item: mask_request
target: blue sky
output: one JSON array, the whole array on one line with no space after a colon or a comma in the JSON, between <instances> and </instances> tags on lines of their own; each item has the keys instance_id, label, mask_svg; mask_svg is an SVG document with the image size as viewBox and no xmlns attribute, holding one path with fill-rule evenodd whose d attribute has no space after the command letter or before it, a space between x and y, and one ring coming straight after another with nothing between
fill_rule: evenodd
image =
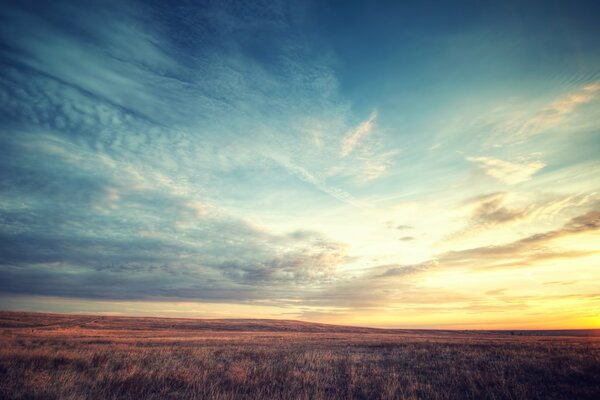
<instances>
[{"instance_id":1,"label":"blue sky","mask_svg":"<svg viewBox=\"0 0 600 400\"><path fill-rule=\"evenodd\" d=\"M378 326L441 327L600 327L598 283L600 136L600 6L595 2L412 2L127 2L19 2L3 2L0 13L0 302L4 309L176 316L292 318Z\"/></svg>"}]
</instances>

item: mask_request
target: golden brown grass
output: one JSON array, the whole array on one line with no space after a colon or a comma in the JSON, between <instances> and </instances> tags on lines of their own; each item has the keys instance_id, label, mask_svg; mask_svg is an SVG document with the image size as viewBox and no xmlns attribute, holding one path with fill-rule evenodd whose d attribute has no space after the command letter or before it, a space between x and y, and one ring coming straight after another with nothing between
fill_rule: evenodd
<instances>
[{"instance_id":1,"label":"golden brown grass","mask_svg":"<svg viewBox=\"0 0 600 400\"><path fill-rule=\"evenodd\" d=\"M385 331L282 321L212 321L72 316L0 312L0 398L13 399L238 399L586 399L600 399L600 337L512 335L508 333L488 332Z\"/></svg>"}]
</instances>

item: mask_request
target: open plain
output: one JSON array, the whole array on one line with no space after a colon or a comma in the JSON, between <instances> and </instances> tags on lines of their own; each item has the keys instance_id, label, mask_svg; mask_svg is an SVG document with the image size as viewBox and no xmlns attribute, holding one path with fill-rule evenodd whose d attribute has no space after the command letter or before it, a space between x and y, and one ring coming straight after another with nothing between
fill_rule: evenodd
<instances>
[{"instance_id":1,"label":"open plain","mask_svg":"<svg viewBox=\"0 0 600 400\"><path fill-rule=\"evenodd\" d=\"M384 330L275 320L203 320L117 317L0 312L0 399L238 399L600 399L600 332L592 330L576 331L459 331Z\"/></svg>"}]
</instances>

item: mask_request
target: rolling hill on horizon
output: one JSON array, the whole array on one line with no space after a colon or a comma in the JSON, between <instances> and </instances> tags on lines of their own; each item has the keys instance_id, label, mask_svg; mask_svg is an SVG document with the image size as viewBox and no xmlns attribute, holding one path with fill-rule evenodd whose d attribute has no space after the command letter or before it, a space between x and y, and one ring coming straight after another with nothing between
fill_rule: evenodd
<instances>
[{"instance_id":1,"label":"rolling hill on horizon","mask_svg":"<svg viewBox=\"0 0 600 400\"><path fill-rule=\"evenodd\" d=\"M600 336L600 330L594 329L552 330L498 330L418 329L404 328L400 329L339 325L296 320L270 319L247 319L233 318L229 319L181 318L141 316L109 316L105 315L42 313L11 311L0 311L0 329L59 329L74 328L94 330L146 330L161 331L165 330L188 331L274 332L331 333L364 334L466 334L473 332L484 334L511 334L553 336Z\"/></svg>"}]
</instances>

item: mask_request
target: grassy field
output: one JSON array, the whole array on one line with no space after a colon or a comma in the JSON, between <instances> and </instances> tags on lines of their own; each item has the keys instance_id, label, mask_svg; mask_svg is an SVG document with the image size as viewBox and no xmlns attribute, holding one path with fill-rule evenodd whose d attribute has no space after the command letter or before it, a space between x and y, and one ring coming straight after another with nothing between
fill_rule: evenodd
<instances>
[{"instance_id":1,"label":"grassy field","mask_svg":"<svg viewBox=\"0 0 600 400\"><path fill-rule=\"evenodd\" d=\"M0 398L9 399L295 399L600 399L600 331L492 332L385 330L344 327L288 321L256 320L211 320L103 317L0 312Z\"/></svg>"}]
</instances>

